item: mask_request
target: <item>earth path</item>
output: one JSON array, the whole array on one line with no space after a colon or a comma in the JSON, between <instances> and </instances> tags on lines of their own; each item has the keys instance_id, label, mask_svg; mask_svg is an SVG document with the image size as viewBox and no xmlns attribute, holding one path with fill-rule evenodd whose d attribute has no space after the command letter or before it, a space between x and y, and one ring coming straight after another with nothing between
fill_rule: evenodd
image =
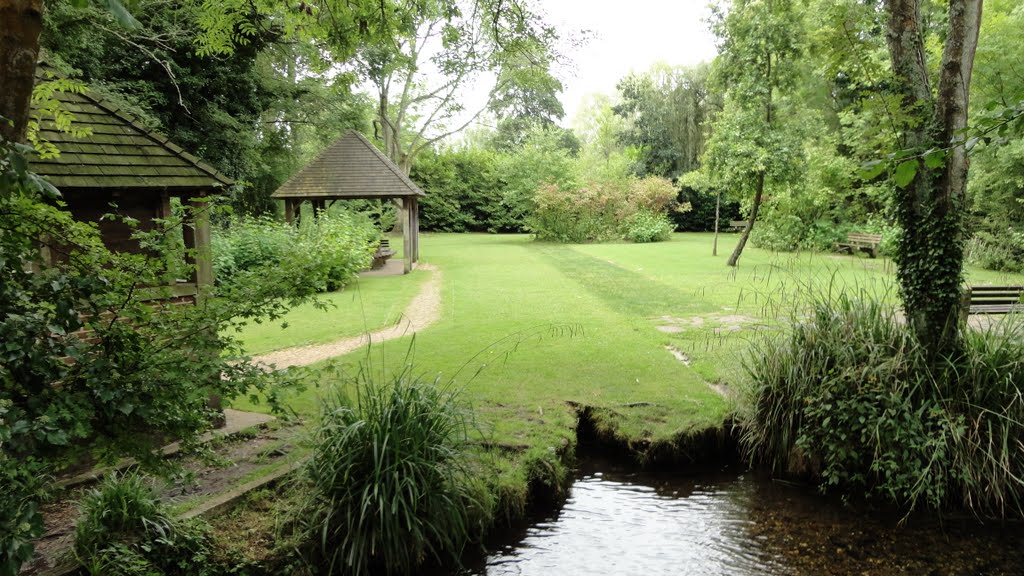
<instances>
[{"instance_id":1,"label":"earth path","mask_svg":"<svg viewBox=\"0 0 1024 576\"><path fill-rule=\"evenodd\" d=\"M391 326L358 336L346 338L328 343L287 348L252 357L253 362L266 366L273 365L278 369L294 366L304 366L346 354L369 344L400 338L426 328L439 320L441 313L441 271L432 265L420 264L416 268L429 271L431 276L403 312L398 322Z\"/></svg>"}]
</instances>

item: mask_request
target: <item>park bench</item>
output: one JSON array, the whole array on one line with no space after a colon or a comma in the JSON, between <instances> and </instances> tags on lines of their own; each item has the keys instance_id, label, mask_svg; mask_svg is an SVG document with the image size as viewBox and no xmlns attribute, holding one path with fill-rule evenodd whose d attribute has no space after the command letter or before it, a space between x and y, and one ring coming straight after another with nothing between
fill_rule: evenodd
<instances>
[{"instance_id":1,"label":"park bench","mask_svg":"<svg viewBox=\"0 0 1024 576\"><path fill-rule=\"evenodd\" d=\"M1024 303L1020 300L1024 292L1024 286L968 286L965 293L965 315L988 314L1008 314L1018 312L1024 312Z\"/></svg>"},{"instance_id":2,"label":"park bench","mask_svg":"<svg viewBox=\"0 0 1024 576\"><path fill-rule=\"evenodd\" d=\"M726 229L727 232L740 232L746 228L748 222L744 220L729 220L729 225Z\"/></svg>"},{"instance_id":3,"label":"park bench","mask_svg":"<svg viewBox=\"0 0 1024 576\"><path fill-rule=\"evenodd\" d=\"M373 259L371 265L371 269L378 269L384 266L388 259L395 255L395 251L391 249L389 239L385 238L380 240L377 248L373 255Z\"/></svg>"},{"instance_id":4,"label":"park bench","mask_svg":"<svg viewBox=\"0 0 1024 576\"><path fill-rule=\"evenodd\" d=\"M842 252L852 254L857 251L863 251L868 253L871 258L877 257L879 247L882 237L880 234L853 233L849 233L845 242L836 243L835 246Z\"/></svg>"}]
</instances>

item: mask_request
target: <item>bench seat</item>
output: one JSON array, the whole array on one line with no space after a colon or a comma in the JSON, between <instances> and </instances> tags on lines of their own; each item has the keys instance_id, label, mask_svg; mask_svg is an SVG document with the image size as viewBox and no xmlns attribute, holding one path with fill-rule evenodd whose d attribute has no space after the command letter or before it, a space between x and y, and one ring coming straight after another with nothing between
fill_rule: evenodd
<instances>
[{"instance_id":1,"label":"bench seat","mask_svg":"<svg viewBox=\"0 0 1024 576\"><path fill-rule=\"evenodd\" d=\"M727 232L740 232L744 230L747 226L748 222L744 220L729 220L729 225L726 229Z\"/></svg>"},{"instance_id":2,"label":"bench seat","mask_svg":"<svg viewBox=\"0 0 1024 576\"><path fill-rule=\"evenodd\" d=\"M1024 303L1021 302L1021 298L1024 293L1024 286L972 286L967 289L968 308L967 313L971 315L982 314L988 314L992 315L1024 312Z\"/></svg>"},{"instance_id":3,"label":"bench seat","mask_svg":"<svg viewBox=\"0 0 1024 576\"><path fill-rule=\"evenodd\" d=\"M853 233L849 233L845 242L839 242L835 243L835 247L841 251L852 254L857 251L862 251L868 253L869 257L873 258L877 257L879 246L883 237L879 234Z\"/></svg>"},{"instance_id":4,"label":"bench seat","mask_svg":"<svg viewBox=\"0 0 1024 576\"><path fill-rule=\"evenodd\" d=\"M385 238L381 240L372 258L371 269L375 270L384 266L388 259L389 259L397 253L391 249L389 240Z\"/></svg>"}]
</instances>

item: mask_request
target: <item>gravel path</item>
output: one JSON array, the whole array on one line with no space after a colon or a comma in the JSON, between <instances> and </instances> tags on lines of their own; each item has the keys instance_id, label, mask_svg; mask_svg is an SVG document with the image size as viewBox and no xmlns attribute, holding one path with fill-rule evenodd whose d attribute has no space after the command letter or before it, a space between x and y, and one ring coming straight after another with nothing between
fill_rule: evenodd
<instances>
[{"instance_id":1,"label":"gravel path","mask_svg":"<svg viewBox=\"0 0 1024 576\"><path fill-rule=\"evenodd\" d=\"M396 324L373 332L324 344L303 346L284 349L253 357L253 362L264 365L273 365L278 369L294 366L304 366L349 353L371 343L377 343L398 338L423 330L440 319L442 275L440 270L433 266L421 263L417 269L430 271L431 276L414 299L409 304Z\"/></svg>"}]
</instances>

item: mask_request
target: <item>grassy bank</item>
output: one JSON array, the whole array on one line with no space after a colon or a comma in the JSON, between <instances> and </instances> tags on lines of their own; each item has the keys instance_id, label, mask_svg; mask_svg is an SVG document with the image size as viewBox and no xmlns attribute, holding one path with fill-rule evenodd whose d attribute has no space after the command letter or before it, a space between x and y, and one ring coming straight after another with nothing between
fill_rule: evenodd
<instances>
[{"instance_id":1,"label":"grassy bank","mask_svg":"<svg viewBox=\"0 0 1024 576\"><path fill-rule=\"evenodd\" d=\"M737 236L723 236L717 256L711 256L711 235L677 233L669 243L647 244L554 245L534 242L523 235L424 235L422 242L423 261L437 267L443 275L441 320L413 337L395 340L327 362L317 384L288 400L298 413L313 421L323 389L335 383L337 371L354 373L359 362L367 361L381 374L397 373L407 361L428 379L454 383L474 409L480 466L498 500L498 518L521 516L533 485L535 498L558 487L566 475L576 437L577 407L587 406L597 432L644 455L672 454L694 442L713 437L733 410L731 391L739 380L739 356L757 329L776 323L791 294L804 293L807 286L865 289L894 300L893 267L889 260L824 254L779 254L748 248L738 269L727 268L724 262ZM429 272L421 270L409 276L384 278L360 284L358 299L338 301L337 320L386 315L401 298L410 299ZM1021 278L970 270L972 283L1021 282ZM278 341L270 324L263 335L265 349L290 342L282 330ZM317 313L296 309L288 323L317 322ZM357 321L355 333L377 327ZM348 326L339 328L339 336L352 334Z\"/></svg>"}]
</instances>

